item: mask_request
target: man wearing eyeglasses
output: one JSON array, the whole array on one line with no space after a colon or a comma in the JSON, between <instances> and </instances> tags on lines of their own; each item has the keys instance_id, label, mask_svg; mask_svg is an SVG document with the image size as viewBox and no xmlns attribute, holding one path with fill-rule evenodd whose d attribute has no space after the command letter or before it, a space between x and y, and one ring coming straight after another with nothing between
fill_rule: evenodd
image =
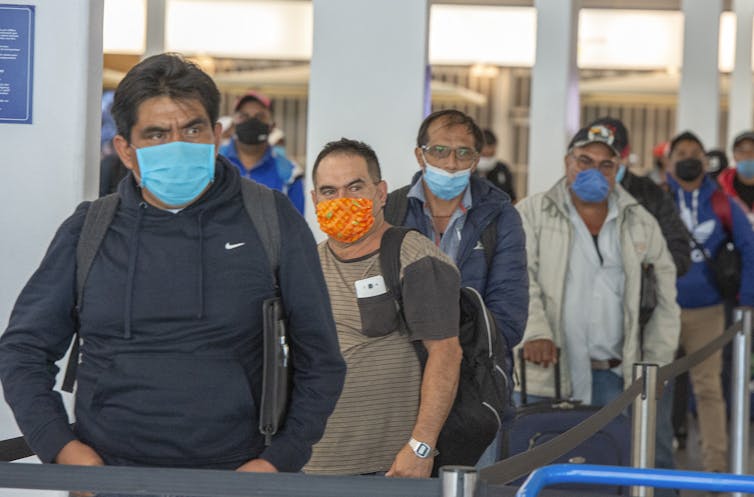
<instances>
[{"instance_id":1,"label":"man wearing eyeglasses","mask_svg":"<svg viewBox=\"0 0 754 497\"><path fill-rule=\"evenodd\" d=\"M386 219L392 224L415 228L433 241L455 262L461 273L462 285L473 287L482 295L486 305L495 317L509 351L521 340L526 323L529 300L524 236L520 217L507 195L486 180L474 174L484 142L483 132L470 117L460 111L451 109L434 112L425 118L418 131L415 155L419 168L410 185L390 193L385 209ZM491 464L499 458L499 439L480 459L479 466Z\"/></svg>"},{"instance_id":2,"label":"man wearing eyeglasses","mask_svg":"<svg viewBox=\"0 0 754 497\"><path fill-rule=\"evenodd\" d=\"M530 294L529 318L522 343L529 397L554 397L555 380L553 364L560 363L562 396L598 406L610 403L632 380L632 365L640 361L663 365L672 361L677 345L680 325L675 286L676 269L657 221L615 181L620 159L612 129L602 124L581 129L572 139L565 157L565 176L548 191L530 196L517 205L523 219L527 247ZM639 300L643 264L653 264L657 282L657 305L641 336L639 330Z\"/></svg>"}]
</instances>

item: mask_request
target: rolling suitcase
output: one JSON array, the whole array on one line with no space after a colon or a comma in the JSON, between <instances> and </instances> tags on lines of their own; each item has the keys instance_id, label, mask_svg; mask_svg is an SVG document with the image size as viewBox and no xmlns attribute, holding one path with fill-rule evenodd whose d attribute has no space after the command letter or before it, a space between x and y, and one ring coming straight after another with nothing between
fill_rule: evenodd
<instances>
[{"instance_id":1,"label":"rolling suitcase","mask_svg":"<svg viewBox=\"0 0 754 497\"><path fill-rule=\"evenodd\" d=\"M555 365L556 398L545 401L526 404L526 385L525 362L522 356L522 350L519 350L521 391L523 404L517 408L515 417L502 448L502 457L507 458L533 448L550 440L579 424L601 408L584 405L577 401L562 399L560 391L560 364ZM630 466L631 423L628 416L622 414L573 450L554 460L550 464L566 463L579 464L594 464L624 466ZM609 486L574 485L562 485L560 488L571 490L575 489L606 494L621 494L621 487ZM517 485L523 484L523 478L510 484Z\"/></svg>"}]
</instances>

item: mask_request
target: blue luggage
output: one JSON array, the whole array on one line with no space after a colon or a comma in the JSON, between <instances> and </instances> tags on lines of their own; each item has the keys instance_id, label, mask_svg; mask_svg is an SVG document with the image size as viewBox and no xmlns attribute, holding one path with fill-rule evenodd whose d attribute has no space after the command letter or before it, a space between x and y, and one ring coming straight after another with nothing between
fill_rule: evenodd
<instances>
[{"instance_id":1,"label":"blue luggage","mask_svg":"<svg viewBox=\"0 0 754 497\"><path fill-rule=\"evenodd\" d=\"M556 398L551 400L522 405L517 408L516 415L504 441L501 456L507 458L538 446L556 437L580 423L598 411L600 407L584 405L577 401L571 401L560 398L560 382L559 365L555 364ZM614 419L607 425L573 450L549 463L594 464L620 466L630 466L631 442L631 424L629 416L621 415ZM621 494L621 487L584 485L564 485L558 488L573 490L577 489L592 492ZM522 401L525 401L526 393L525 371L520 371ZM516 485L522 484L525 478L510 483ZM520 360L521 367L525 369L525 361Z\"/></svg>"}]
</instances>

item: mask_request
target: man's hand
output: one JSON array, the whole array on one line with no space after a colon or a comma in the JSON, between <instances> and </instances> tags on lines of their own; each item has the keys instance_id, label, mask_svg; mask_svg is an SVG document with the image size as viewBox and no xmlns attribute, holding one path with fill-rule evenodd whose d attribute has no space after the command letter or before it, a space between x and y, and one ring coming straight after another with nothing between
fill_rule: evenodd
<instances>
[{"instance_id":1,"label":"man's hand","mask_svg":"<svg viewBox=\"0 0 754 497\"><path fill-rule=\"evenodd\" d=\"M73 440L64 446L55 458L56 464L91 466L104 466L104 462L96 451L89 446L77 440Z\"/></svg>"},{"instance_id":2,"label":"man's hand","mask_svg":"<svg viewBox=\"0 0 754 497\"><path fill-rule=\"evenodd\" d=\"M66 444L56 456L55 461L57 464L70 465L93 466L104 466L104 462L96 451L91 447L77 440L73 440ZM92 497L94 494L90 492L80 491L73 491L69 494L73 497Z\"/></svg>"},{"instance_id":3,"label":"man's hand","mask_svg":"<svg viewBox=\"0 0 754 497\"><path fill-rule=\"evenodd\" d=\"M278 471L276 467L269 462L260 458L256 459L252 459L241 466L235 471L242 472L272 473L277 473Z\"/></svg>"},{"instance_id":4,"label":"man's hand","mask_svg":"<svg viewBox=\"0 0 754 497\"><path fill-rule=\"evenodd\" d=\"M552 341L548 339L537 339L535 340L528 341L523 344L523 355L525 360L542 366L546 368L551 364L557 363L558 359L557 349Z\"/></svg>"},{"instance_id":5,"label":"man's hand","mask_svg":"<svg viewBox=\"0 0 754 497\"><path fill-rule=\"evenodd\" d=\"M432 470L434 459L429 457L425 459L417 457L409 445L407 443L397 455L391 466L390 470L386 474L387 477L425 478L429 478Z\"/></svg>"}]
</instances>

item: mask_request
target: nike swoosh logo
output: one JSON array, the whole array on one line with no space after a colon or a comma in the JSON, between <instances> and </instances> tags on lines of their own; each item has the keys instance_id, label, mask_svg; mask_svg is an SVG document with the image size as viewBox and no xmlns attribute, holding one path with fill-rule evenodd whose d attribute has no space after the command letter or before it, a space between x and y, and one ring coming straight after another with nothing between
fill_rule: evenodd
<instances>
[{"instance_id":1,"label":"nike swoosh logo","mask_svg":"<svg viewBox=\"0 0 754 497\"><path fill-rule=\"evenodd\" d=\"M228 242L226 242L225 247L226 250L231 250L242 246L245 245L245 242L243 242L232 244Z\"/></svg>"}]
</instances>

